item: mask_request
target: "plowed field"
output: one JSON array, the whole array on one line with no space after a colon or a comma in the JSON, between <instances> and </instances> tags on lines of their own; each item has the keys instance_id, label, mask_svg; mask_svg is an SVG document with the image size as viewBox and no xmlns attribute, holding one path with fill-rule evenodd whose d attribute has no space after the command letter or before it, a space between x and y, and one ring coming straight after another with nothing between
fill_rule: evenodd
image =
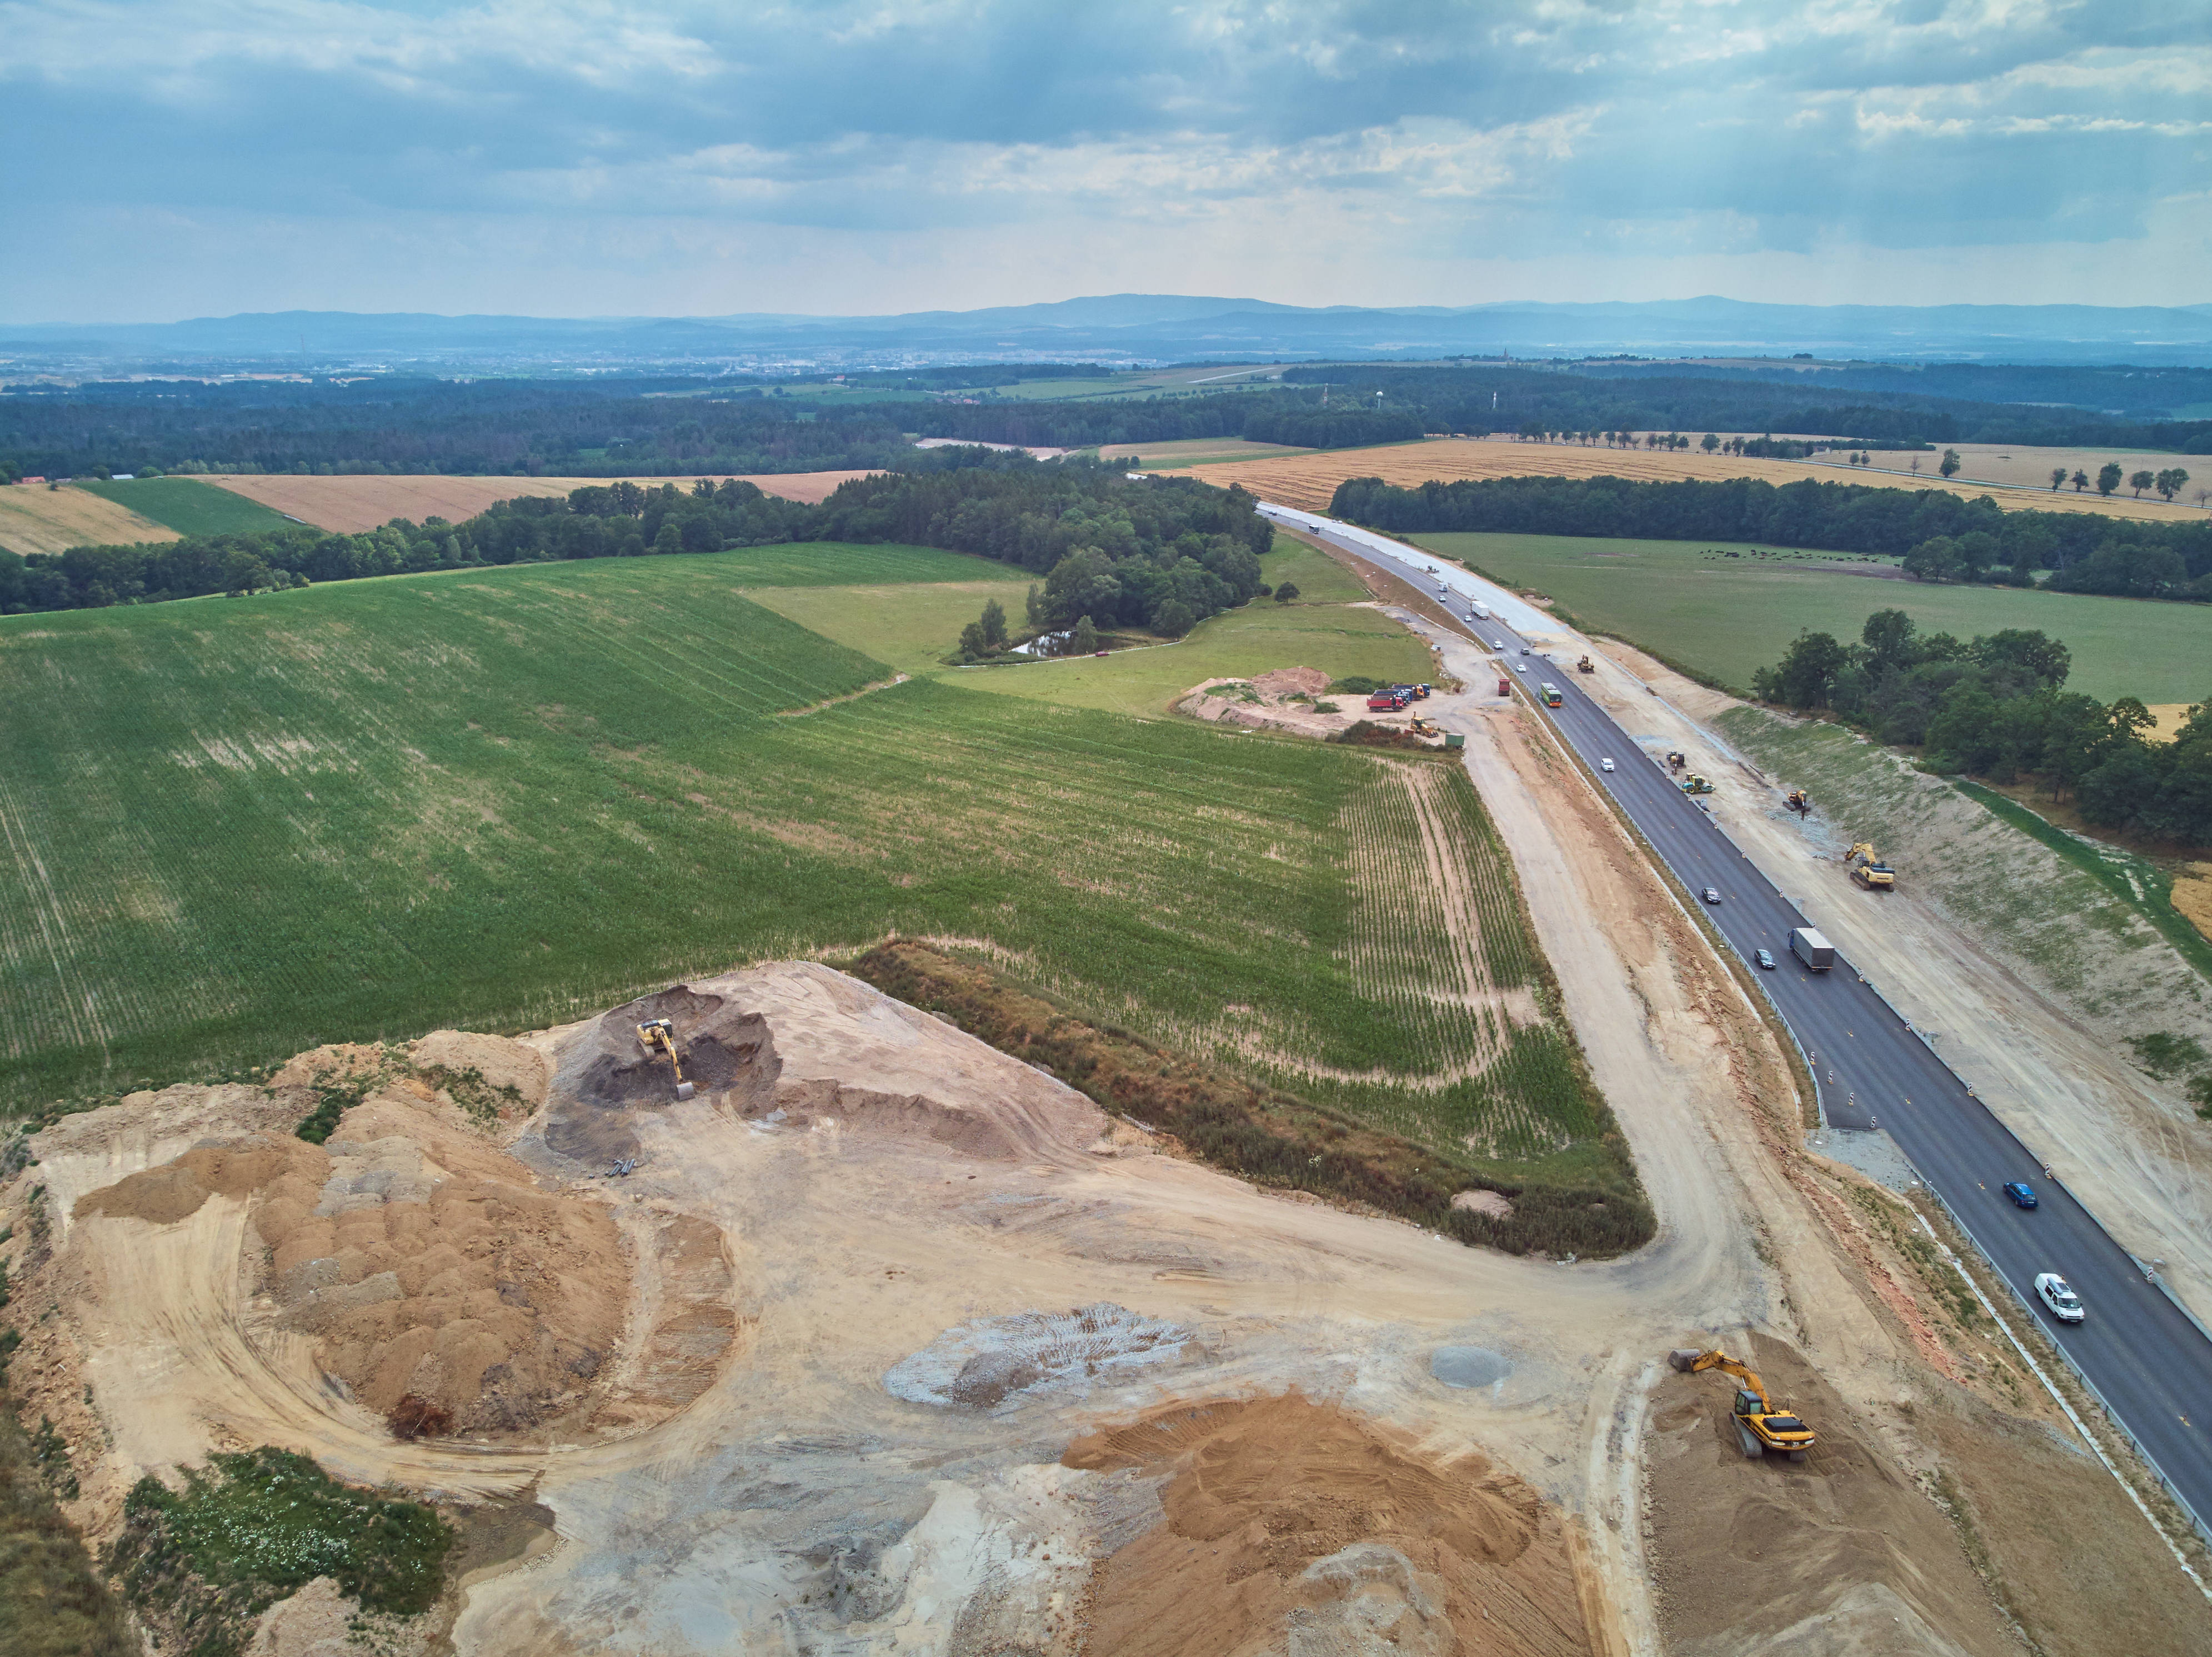
<instances>
[{"instance_id":1,"label":"plowed field","mask_svg":"<svg viewBox=\"0 0 2212 1657\"><path fill-rule=\"evenodd\" d=\"M613 478L414 476L301 476L280 474L212 476L205 479L307 524L336 532L357 533L378 527L397 517L419 523L434 515L456 523L480 513L495 502L526 495L564 495L576 489L621 481ZM873 474L862 470L744 476L769 495L811 504L818 503L844 482ZM671 483L687 489L696 479L688 477L641 477L629 480L648 488ZM174 539L166 531L157 535L110 538Z\"/></svg>"},{"instance_id":2,"label":"plowed field","mask_svg":"<svg viewBox=\"0 0 2212 1657\"><path fill-rule=\"evenodd\" d=\"M1427 482L1519 476L1618 476L1636 481L1725 480L1749 476L1779 485L1807 479L1911 489L1944 489L1967 497L1988 494L2005 510L2082 511L2159 522L2183 521L2195 508L2147 497L2141 501L2037 489L1998 488L1826 464L1705 455L1695 450L1673 452L1527 442L1505 439L1441 439L1431 441L1188 467L1187 474L1224 487L1238 483L1266 500L1305 511L1326 512L1337 485L1350 478L1372 476L1407 488Z\"/></svg>"}]
</instances>

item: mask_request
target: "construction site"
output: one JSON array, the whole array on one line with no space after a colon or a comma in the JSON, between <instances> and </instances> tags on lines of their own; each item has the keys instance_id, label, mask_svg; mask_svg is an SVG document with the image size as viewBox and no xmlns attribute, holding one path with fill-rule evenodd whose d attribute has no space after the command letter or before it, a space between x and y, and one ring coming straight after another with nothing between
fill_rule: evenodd
<instances>
[{"instance_id":1,"label":"construction site","mask_svg":"<svg viewBox=\"0 0 2212 1657\"><path fill-rule=\"evenodd\" d=\"M2071 1414L2030 1355L1990 1319L1929 1204L1808 1146L1804 1092L1783 1042L1650 865L1480 652L1377 578L1377 598L1431 641L1439 681L1431 697L1509 848L1570 1017L1661 1219L1656 1241L1604 1263L1472 1248L1417 1225L1211 1169L1169 1135L825 963L782 961L696 979L556 1029L313 1050L254 1086L173 1086L58 1120L23 1142L4 1195L11 1295L46 1314L24 1323L9 1385L65 1449L71 1518L97 1551L138 1525L133 1490L262 1446L311 1457L335 1479L432 1503L457 1537L434 1605L414 1615L369 1617L325 1576L247 1615L139 1608L153 1638L289 1657L368 1638L388 1652L1517 1653L2071 1653L2212 1650L2199 1550L2112 1470L2112 1439ZM1194 691L1188 712L1316 737L1359 716L1315 714L1311 671ZM1689 786L1724 765L1687 724L1664 761Z\"/></svg>"}]
</instances>

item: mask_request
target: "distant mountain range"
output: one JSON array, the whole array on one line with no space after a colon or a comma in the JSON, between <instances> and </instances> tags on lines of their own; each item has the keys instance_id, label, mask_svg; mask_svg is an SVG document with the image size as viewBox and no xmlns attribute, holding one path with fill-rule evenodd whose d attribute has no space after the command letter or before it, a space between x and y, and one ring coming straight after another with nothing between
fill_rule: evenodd
<instances>
[{"instance_id":1,"label":"distant mountain range","mask_svg":"<svg viewBox=\"0 0 2212 1657\"><path fill-rule=\"evenodd\" d=\"M903 367L948 362L1073 361L1144 365L1188 361L1433 359L1455 355L1574 358L1621 354L1670 358L1812 355L1873 361L2212 366L2212 307L1971 306L1911 307L1769 305L1711 296L1676 301L1591 303L1508 302L1455 307L1302 307L1251 299L1121 294L1025 306L859 318L748 313L720 317L554 319L295 312L132 325L0 325L0 368L109 372L163 367L460 369L728 369L750 372Z\"/></svg>"}]
</instances>

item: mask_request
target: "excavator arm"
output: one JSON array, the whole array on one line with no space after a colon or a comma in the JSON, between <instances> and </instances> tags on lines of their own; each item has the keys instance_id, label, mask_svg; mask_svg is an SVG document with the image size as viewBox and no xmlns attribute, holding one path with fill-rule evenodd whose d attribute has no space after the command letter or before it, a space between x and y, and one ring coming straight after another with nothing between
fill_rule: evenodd
<instances>
[{"instance_id":1,"label":"excavator arm","mask_svg":"<svg viewBox=\"0 0 2212 1657\"><path fill-rule=\"evenodd\" d=\"M663 1018L641 1023L636 1027L638 1037L649 1053L664 1052L671 1061L676 1083L676 1096L680 1100L689 1100L694 1096L696 1090L694 1084L684 1077L680 1059L674 1038L674 1028L672 1021Z\"/></svg>"},{"instance_id":2,"label":"excavator arm","mask_svg":"<svg viewBox=\"0 0 2212 1657\"><path fill-rule=\"evenodd\" d=\"M1757 1373L1717 1348L1706 1350L1682 1350L1670 1353L1670 1362L1677 1370L1695 1374L1714 1369L1734 1378L1740 1385L1734 1408L1739 1438L1747 1456L1758 1457L1771 1449L1788 1454L1791 1460L1802 1462L1817 1437L1795 1413L1776 1407Z\"/></svg>"}]
</instances>

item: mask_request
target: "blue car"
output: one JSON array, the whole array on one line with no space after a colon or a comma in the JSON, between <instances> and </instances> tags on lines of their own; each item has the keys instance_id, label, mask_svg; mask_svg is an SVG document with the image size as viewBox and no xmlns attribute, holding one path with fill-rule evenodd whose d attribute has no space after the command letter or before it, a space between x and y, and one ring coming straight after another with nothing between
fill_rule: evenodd
<instances>
[{"instance_id":1,"label":"blue car","mask_svg":"<svg viewBox=\"0 0 2212 1657\"><path fill-rule=\"evenodd\" d=\"M2018 1207L2023 1209L2035 1209L2039 1205L2039 1199L2033 1189L2024 1182L2012 1181L2002 1186L2002 1193Z\"/></svg>"}]
</instances>

